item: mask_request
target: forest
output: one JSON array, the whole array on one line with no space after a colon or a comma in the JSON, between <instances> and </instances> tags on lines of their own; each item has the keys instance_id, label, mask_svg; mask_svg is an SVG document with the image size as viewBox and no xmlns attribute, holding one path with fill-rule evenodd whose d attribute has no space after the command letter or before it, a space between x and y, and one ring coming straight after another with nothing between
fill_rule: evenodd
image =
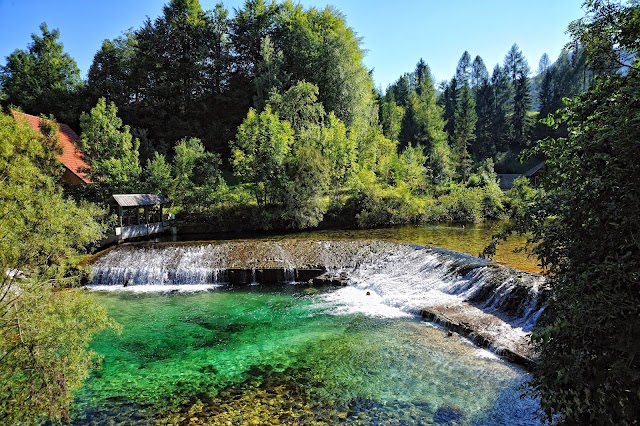
<instances>
[{"instance_id":1,"label":"forest","mask_svg":"<svg viewBox=\"0 0 640 426\"><path fill-rule=\"evenodd\" d=\"M179 220L221 230L240 230L331 227L370 227L434 221L475 221L510 217L510 223L493 243L513 233L525 234L546 275L552 296L531 337L540 358L526 390L539 400L543 418L552 423L634 425L640 417L639 297L640 231L636 213L640 210L640 60L640 8L636 1L585 0L585 16L568 26L572 41L554 62L544 55L535 74L515 43L490 74L481 57L464 52L449 81L435 82L424 59L382 92L374 87L371 72L363 66L360 42L337 8L305 8L298 4L249 0L232 14L222 5L204 11L197 0L171 0L160 15L112 40L103 41L85 80L59 40L60 33L43 24L26 49L16 49L0 68L0 272L0 420L7 424L65 419L74 393L97 363L88 343L99 330L118 327L81 291L59 289L78 286L83 276L77 261L103 235L109 220L97 205L116 192L155 192L170 196ZM83 188L61 185L53 128L57 120L77 130L93 184ZM520 178L506 194L498 186L497 173L519 173L543 159L548 167L537 188ZM9 107L42 117L41 134L10 118Z\"/></svg>"},{"instance_id":2,"label":"forest","mask_svg":"<svg viewBox=\"0 0 640 426\"><path fill-rule=\"evenodd\" d=\"M518 160L521 151L540 139L564 134L562 128L552 130L539 121L562 106L562 98L575 96L589 86L594 74L586 66L583 48L565 49L554 63L543 55L537 73L533 77L528 62L516 44L505 55L504 62L489 73L481 57L464 52L450 81L435 83L424 59L384 91L375 88L370 70L363 67L360 42L338 9L330 7L320 10L288 2L280 3L250 0L232 15L222 4L204 11L197 0L174 0L165 5L161 16L146 21L113 40L105 40L93 60L86 80L82 80L76 63L59 42L59 33L43 24L26 51L19 49L7 57L0 74L3 105L54 119L77 130L95 185L75 196L99 202L115 192L156 192L171 197L178 219L221 230L237 230L323 227L369 227L440 221L474 222L510 216L510 200L498 189L496 173L521 173L544 159L536 156L523 164Z\"/></svg>"}]
</instances>

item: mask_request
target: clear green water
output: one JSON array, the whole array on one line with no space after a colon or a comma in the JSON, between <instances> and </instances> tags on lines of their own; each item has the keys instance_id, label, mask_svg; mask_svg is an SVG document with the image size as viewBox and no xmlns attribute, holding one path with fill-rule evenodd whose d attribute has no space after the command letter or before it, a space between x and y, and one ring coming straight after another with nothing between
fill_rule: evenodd
<instances>
[{"instance_id":1,"label":"clear green water","mask_svg":"<svg viewBox=\"0 0 640 426\"><path fill-rule=\"evenodd\" d=\"M221 288L211 292L170 294L91 293L97 302L107 307L112 317L123 326L122 333L104 332L94 341L93 348L103 356L102 368L91 375L86 385L77 395L74 411L75 424L289 424L348 424L407 425L420 424L523 425L534 424L535 401L519 398L518 386L527 378L526 373L499 360L465 341L412 317L386 318L361 315L334 315L335 306L323 301L324 292L290 285L279 287L250 286L239 289Z\"/></svg>"}]
</instances>

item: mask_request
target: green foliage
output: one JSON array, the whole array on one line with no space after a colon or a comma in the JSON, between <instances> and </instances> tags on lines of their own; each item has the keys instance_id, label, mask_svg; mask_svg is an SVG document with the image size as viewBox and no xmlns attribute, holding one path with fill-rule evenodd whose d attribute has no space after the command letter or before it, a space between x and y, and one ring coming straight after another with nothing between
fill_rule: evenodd
<instances>
[{"instance_id":1,"label":"green foliage","mask_svg":"<svg viewBox=\"0 0 640 426\"><path fill-rule=\"evenodd\" d=\"M452 179L454 172L454 166L449 146L445 141L441 141L432 147L429 157L429 166L432 174L433 184L444 184L448 182Z\"/></svg>"},{"instance_id":2,"label":"green foliage","mask_svg":"<svg viewBox=\"0 0 640 426\"><path fill-rule=\"evenodd\" d=\"M454 115L454 126L452 144L458 164L457 171L463 181L467 179L470 173L472 162L468 148L472 141L476 138L475 134L477 118L475 109L476 105L472 95L470 87L465 83L459 90L457 96L456 107Z\"/></svg>"},{"instance_id":3,"label":"green foliage","mask_svg":"<svg viewBox=\"0 0 640 426\"><path fill-rule=\"evenodd\" d=\"M416 72L400 79L394 86L409 84L402 88L390 87L388 91L408 91L403 106L404 112L399 135L400 146L404 147L410 144L422 145L428 151L445 140L446 136L443 130L445 125L442 114L442 109L437 104L437 98L429 68L426 64L418 62L424 66L418 66Z\"/></svg>"},{"instance_id":4,"label":"green foliage","mask_svg":"<svg viewBox=\"0 0 640 426\"><path fill-rule=\"evenodd\" d=\"M532 187L528 178L522 176L513 181L513 185L508 194L512 211L511 215L518 220L524 220L526 216L534 207L538 197L541 195L538 190Z\"/></svg>"},{"instance_id":5,"label":"green foliage","mask_svg":"<svg viewBox=\"0 0 640 426\"><path fill-rule=\"evenodd\" d=\"M568 124L570 138L541 143L539 150L548 156L549 172L543 187L547 192L533 211L523 215L523 223L532 223L533 243L538 243L535 252L543 265L548 268L554 296L541 318L532 340L542 356L532 384L533 393L540 396L542 406L548 416L557 415L566 423L593 424L634 424L639 417L640 367L637 358L640 318L637 278L640 262L640 250L634 237L640 232L636 218L640 202L638 195L640 170L637 145L640 104L640 69L636 64L626 77L616 76L601 79L588 93L571 103L563 120Z\"/></svg>"},{"instance_id":6,"label":"green foliage","mask_svg":"<svg viewBox=\"0 0 640 426\"><path fill-rule=\"evenodd\" d=\"M28 47L28 51L16 50L7 57L6 65L0 67L0 87L6 98L7 104L19 106L26 112L37 115L42 114L53 114L66 122L76 122L74 98L82 85L79 70L76 63L68 54L63 52L63 45L58 41L60 34L58 30L50 31L45 23L39 26L43 36L31 34L32 42Z\"/></svg>"},{"instance_id":7,"label":"green foliage","mask_svg":"<svg viewBox=\"0 0 640 426\"><path fill-rule=\"evenodd\" d=\"M117 39L104 42L90 69L87 87L92 102L103 96L117 104L125 121L135 128L146 129L155 151L166 154L171 144L184 137L198 137L209 150L229 156L227 141L232 139L252 103L260 112L274 92L282 94L298 82L306 81L320 89L315 95L325 111L333 111L350 129L358 120L370 125L376 122L372 78L362 63L363 54L357 38L340 13L333 9L306 9L290 2L282 4L260 0L245 1L232 17L220 3L207 12L203 10L198 1L172 1L164 7L162 15Z\"/></svg>"},{"instance_id":8,"label":"green foliage","mask_svg":"<svg viewBox=\"0 0 640 426\"><path fill-rule=\"evenodd\" d=\"M544 121L547 117L564 107L564 98L572 98L586 91L593 81L595 74L587 63L586 51L580 44L572 50L564 49L553 64L549 64L548 57L541 58L539 74L535 79L539 87L538 95L539 109L539 115L542 119L536 125L534 131L534 138L539 140L548 137L567 137L566 125L550 127Z\"/></svg>"},{"instance_id":9,"label":"green foliage","mask_svg":"<svg viewBox=\"0 0 640 426\"><path fill-rule=\"evenodd\" d=\"M496 148L492 133L494 109L494 87L491 85L488 76L482 79L476 87L474 87L476 103L476 114L477 118L476 127L476 138L470 149L472 156L476 161L482 159L495 156Z\"/></svg>"},{"instance_id":10,"label":"green foliage","mask_svg":"<svg viewBox=\"0 0 640 426\"><path fill-rule=\"evenodd\" d=\"M509 146L509 128L506 115L507 115L511 93L510 84L506 70L497 65L494 68L491 79L491 85L493 89L493 96L491 122L491 131L492 143L490 148L493 153L498 152L504 152L508 150Z\"/></svg>"},{"instance_id":11,"label":"green foliage","mask_svg":"<svg viewBox=\"0 0 640 426\"><path fill-rule=\"evenodd\" d=\"M114 103L107 105L105 99L101 98L96 105L89 113L83 113L80 120L82 129L81 144L87 161L90 166L90 175L94 184L99 187L104 197L115 193L138 192L140 175L142 171L139 162L139 141L133 139L128 126L123 126L122 121L117 115L117 109Z\"/></svg>"},{"instance_id":12,"label":"green foliage","mask_svg":"<svg viewBox=\"0 0 640 426\"><path fill-rule=\"evenodd\" d=\"M219 170L221 162L218 155L206 151L200 140L195 138L181 140L176 146L172 169L174 176L170 194L172 199L188 214L204 210L216 200L218 190L223 190L224 184Z\"/></svg>"},{"instance_id":13,"label":"green foliage","mask_svg":"<svg viewBox=\"0 0 640 426\"><path fill-rule=\"evenodd\" d=\"M0 115L0 202L0 227L2 234L0 241L0 341L0 417L5 424L39 423L48 418L53 420L67 417L67 410L75 390L79 388L95 361L95 355L87 350L91 338L108 324L105 311L91 303L87 297L76 291L52 289L76 285L78 277L69 266L69 259L85 246L101 237L103 228L93 219L103 213L90 204L78 205L64 197L53 176L42 170L39 165L51 163L44 139L25 125L15 123L10 116Z\"/></svg>"},{"instance_id":14,"label":"green foliage","mask_svg":"<svg viewBox=\"0 0 640 426\"><path fill-rule=\"evenodd\" d=\"M264 107L270 94L273 92L277 93L282 90L288 78L284 70L284 57L281 50L276 51L270 38L267 36L262 40L261 49L262 61L257 64L255 81L257 94L256 93L255 105L260 110Z\"/></svg>"},{"instance_id":15,"label":"green foliage","mask_svg":"<svg viewBox=\"0 0 640 426\"><path fill-rule=\"evenodd\" d=\"M424 221L436 222L440 221L467 222L469 223L480 222L486 219L496 219L500 218L503 210L502 197L502 192L496 184L483 187L476 187L468 188L458 185L454 185L449 192L439 197L429 205L430 209L426 210L424 216Z\"/></svg>"},{"instance_id":16,"label":"green foliage","mask_svg":"<svg viewBox=\"0 0 640 426\"><path fill-rule=\"evenodd\" d=\"M271 112L271 107L267 106L264 111L259 114L251 108L244 122L239 126L236 141L232 143L234 173L248 182L252 183L254 195L259 206L264 206L275 203L285 178L285 161L293 143L293 131L288 121L280 121L277 114Z\"/></svg>"},{"instance_id":17,"label":"green foliage","mask_svg":"<svg viewBox=\"0 0 640 426\"><path fill-rule=\"evenodd\" d=\"M292 178L285 183L282 218L289 228L302 229L316 227L322 220L327 210L327 204L323 199L323 193L328 184L329 168L326 160L318 149L310 146L305 146L296 150L294 156L287 161L287 175Z\"/></svg>"},{"instance_id":18,"label":"green foliage","mask_svg":"<svg viewBox=\"0 0 640 426\"><path fill-rule=\"evenodd\" d=\"M584 3L586 11L586 16L571 23L569 27L569 32L576 41L583 46L591 68L595 70L607 73L615 73L621 69L628 70L637 59L637 53L640 49L640 41L637 36L640 31L640 8L635 0L620 1L602 0L586 0Z\"/></svg>"},{"instance_id":19,"label":"green foliage","mask_svg":"<svg viewBox=\"0 0 640 426\"><path fill-rule=\"evenodd\" d=\"M318 127L323 125L325 118L325 111L322 105L318 100L319 89L315 84L300 81L291 87L282 95L277 92L273 92L268 102L274 112L277 113L280 119L288 121L297 135L301 135L303 131Z\"/></svg>"},{"instance_id":20,"label":"green foliage","mask_svg":"<svg viewBox=\"0 0 640 426\"><path fill-rule=\"evenodd\" d=\"M640 367L638 353L640 306L638 279L640 264L639 227L636 214L640 208L640 160L638 146L640 138L640 66L636 58L625 73L600 76L588 92L568 103L561 116L550 122L567 125L568 137L542 141L534 152L547 156L547 170L542 182L542 192L534 194L520 181L515 189L516 222L510 231L531 234L529 242L543 267L547 270L552 295L531 337L540 357L529 391L539 399L546 418L559 424L633 425L640 417ZM571 26L576 42L582 43L590 54L589 60L600 61L600 53L608 53L610 60L638 41L636 36L627 45L610 45L610 40L637 32L638 8L636 4L625 6L610 1L587 1L587 17Z\"/></svg>"},{"instance_id":21,"label":"green foliage","mask_svg":"<svg viewBox=\"0 0 640 426\"><path fill-rule=\"evenodd\" d=\"M405 111L403 107L397 104L394 99L388 100L386 95L380 103L380 122L382 126L383 132L386 137L393 140L398 140L401 132Z\"/></svg>"},{"instance_id":22,"label":"green foliage","mask_svg":"<svg viewBox=\"0 0 640 426\"><path fill-rule=\"evenodd\" d=\"M346 182L357 169L356 166L357 157L356 142L353 135L347 135L347 130L345 125L331 112L327 119L327 125L321 129L321 140L319 144L320 149L323 156L328 162L330 183L333 188L337 192L340 186L345 184Z\"/></svg>"},{"instance_id":23,"label":"green foliage","mask_svg":"<svg viewBox=\"0 0 640 426\"><path fill-rule=\"evenodd\" d=\"M529 114L529 109L531 105L530 92L530 80L526 74L520 74L515 83L513 110L511 117L511 146L516 149L525 147L530 139L531 121Z\"/></svg>"},{"instance_id":24,"label":"green foliage","mask_svg":"<svg viewBox=\"0 0 640 426\"><path fill-rule=\"evenodd\" d=\"M153 160L148 159L143 173L145 180L146 190L150 193L161 194L167 196L172 192L173 186L172 171L171 164L167 162L164 155L159 154L155 152Z\"/></svg>"},{"instance_id":25,"label":"green foliage","mask_svg":"<svg viewBox=\"0 0 640 426\"><path fill-rule=\"evenodd\" d=\"M288 72L292 74L292 81L307 81L319 86L319 99L327 112L333 111L340 120L350 129L359 120L372 121L375 108L373 100L373 82L368 71L362 64L363 52L360 47L360 42L351 28L347 26L344 16L334 8L327 7L322 10L311 8L303 11L302 6L290 2L286 2L281 6L281 10L276 20L276 28L281 35L276 43L283 51Z\"/></svg>"},{"instance_id":26,"label":"green foliage","mask_svg":"<svg viewBox=\"0 0 640 426\"><path fill-rule=\"evenodd\" d=\"M394 165L394 181L399 184L402 183L408 187L412 194L424 194L427 190L427 168L424 166L427 159L421 147L416 147L408 146L397 158Z\"/></svg>"},{"instance_id":27,"label":"green foliage","mask_svg":"<svg viewBox=\"0 0 640 426\"><path fill-rule=\"evenodd\" d=\"M394 187L379 184L372 173L368 171L361 171L358 177L359 185L354 196L354 201L359 207L356 217L357 225L362 228L373 228L383 226L389 226L419 222L424 208L424 200L412 196L408 186L401 184Z\"/></svg>"},{"instance_id":28,"label":"green foliage","mask_svg":"<svg viewBox=\"0 0 640 426\"><path fill-rule=\"evenodd\" d=\"M104 40L99 51L95 55L88 72L87 91L95 103L99 98L103 97L120 106L122 112L127 113L126 109L132 99L137 99L140 94L140 88L131 87L130 80L134 77L136 70L137 38L130 29L120 37L113 40Z\"/></svg>"},{"instance_id":29,"label":"green foliage","mask_svg":"<svg viewBox=\"0 0 640 426\"><path fill-rule=\"evenodd\" d=\"M494 162L490 157L481 162L476 172L476 176L478 176L479 185L481 186L498 185L498 177L495 171L494 166Z\"/></svg>"}]
</instances>

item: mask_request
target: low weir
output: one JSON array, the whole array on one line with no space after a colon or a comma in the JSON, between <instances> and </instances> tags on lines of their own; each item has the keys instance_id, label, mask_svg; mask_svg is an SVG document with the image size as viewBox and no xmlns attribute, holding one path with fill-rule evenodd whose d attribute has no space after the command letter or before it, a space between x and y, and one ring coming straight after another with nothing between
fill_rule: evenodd
<instances>
[{"instance_id":1,"label":"low weir","mask_svg":"<svg viewBox=\"0 0 640 426\"><path fill-rule=\"evenodd\" d=\"M548 295L542 277L491 263L476 257L446 250L379 241L316 241L291 239L274 241L258 240L180 244L144 244L120 246L106 252L93 261L91 288L109 290L127 287L142 290L144 286L162 290L175 290L181 287L213 288L226 285L285 283L307 283L311 285L332 285L341 287L327 294L328 301L339 304L351 312L360 310L369 315L376 315L377 307L388 307L410 314L420 315L468 337L478 345L487 347L513 361L529 366L536 362L526 337L543 310Z\"/></svg>"}]
</instances>

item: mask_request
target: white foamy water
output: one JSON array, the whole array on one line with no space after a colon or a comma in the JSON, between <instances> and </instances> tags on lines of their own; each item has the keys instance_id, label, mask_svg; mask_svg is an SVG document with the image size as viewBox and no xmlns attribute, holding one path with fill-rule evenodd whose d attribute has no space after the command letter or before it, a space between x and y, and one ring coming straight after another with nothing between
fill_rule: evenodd
<instances>
[{"instance_id":1,"label":"white foamy water","mask_svg":"<svg viewBox=\"0 0 640 426\"><path fill-rule=\"evenodd\" d=\"M330 313L338 315L347 315L359 313L372 317L393 318L410 317L412 314L397 307L387 304L382 296L370 291L368 296L366 290L351 286L347 286L325 294L320 297L321 301L318 306L329 310Z\"/></svg>"},{"instance_id":2,"label":"white foamy water","mask_svg":"<svg viewBox=\"0 0 640 426\"><path fill-rule=\"evenodd\" d=\"M448 321L472 323L474 329L494 343L495 349L520 347L544 308L541 286L543 278L502 267L488 267L486 262L475 257L444 250L419 248L401 244L379 243L350 245L346 243L322 242L310 243L302 255L311 258L302 263L296 246L267 242L258 242L253 245L243 245L240 253L245 263L231 262L232 244L187 245L133 248L126 247L106 253L93 265L94 277L91 289L96 291L159 292L191 292L215 289L227 280L227 265L253 265L254 257L280 265L284 270L283 281L292 283L295 277L294 268L303 265L323 265L338 275L344 271L349 285L314 297L318 308L335 315L362 314L373 317L392 318L406 317L419 314L424 309L435 311L439 317L446 317ZM257 270L253 267L246 283L258 284ZM327 263L319 263L323 258Z\"/></svg>"},{"instance_id":3,"label":"white foamy water","mask_svg":"<svg viewBox=\"0 0 640 426\"><path fill-rule=\"evenodd\" d=\"M543 309L537 304L538 282L533 283L528 290L514 277L501 278L495 283L485 267L481 265L462 275L456 272L461 259L434 251L417 249L412 251L402 251L384 258L369 259L348 272L349 286L322 296L322 303L334 304L329 312L337 315L359 313L374 317L392 318L419 314L421 310L431 308L453 316L450 320L474 323L474 329L486 336L491 336L494 343L492 350L499 352L503 348L515 349L526 340L528 333ZM500 312L503 306L517 312L517 316L507 318ZM487 293L486 299L475 305L470 305L467 301L478 297L483 292ZM521 291L515 297L523 297L523 301L508 300L514 291ZM478 356L490 356L483 352ZM501 315L505 320L493 315Z\"/></svg>"},{"instance_id":4,"label":"white foamy water","mask_svg":"<svg viewBox=\"0 0 640 426\"><path fill-rule=\"evenodd\" d=\"M386 316L393 312L401 312L405 315L418 314L422 308L460 302L461 298L457 295L448 293L464 278L451 273L451 265L455 259L446 259L441 255L424 250L413 250L409 252L401 252L382 259L376 259L362 264L353 270L347 271L350 279L348 287L325 295L324 300L333 302L339 306L334 312L339 313L359 312L374 316ZM371 293L368 300L365 296L367 290Z\"/></svg>"}]
</instances>

